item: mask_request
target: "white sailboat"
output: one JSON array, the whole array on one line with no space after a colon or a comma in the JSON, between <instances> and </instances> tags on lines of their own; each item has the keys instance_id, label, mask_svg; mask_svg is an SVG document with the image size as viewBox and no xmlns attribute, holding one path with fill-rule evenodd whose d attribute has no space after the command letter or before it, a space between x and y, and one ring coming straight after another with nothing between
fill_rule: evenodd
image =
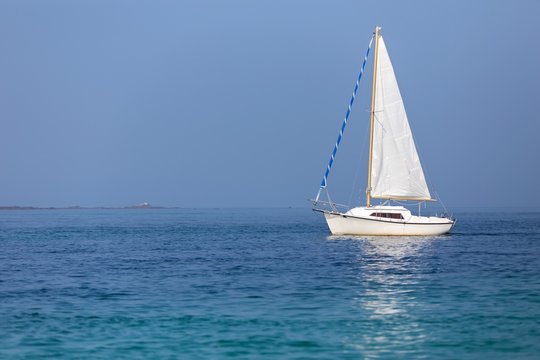
<instances>
[{"instance_id":1,"label":"white sailboat","mask_svg":"<svg viewBox=\"0 0 540 360\"><path fill-rule=\"evenodd\" d=\"M332 234L339 235L439 235L449 232L456 221L449 217L427 216L413 215L406 207L387 205L391 201L414 201L418 202L433 201L423 171L413 138L391 61L379 27L377 27L370 42L344 121L314 204L313 210L323 213ZM373 41L375 39L374 64L372 87L372 99L370 121L370 133L366 206L342 210L338 210L339 206L331 201L327 188L327 179L344 131ZM372 199L382 199L386 202L381 205L372 205ZM326 190L328 201L321 201L320 197L322 190Z\"/></svg>"}]
</instances>

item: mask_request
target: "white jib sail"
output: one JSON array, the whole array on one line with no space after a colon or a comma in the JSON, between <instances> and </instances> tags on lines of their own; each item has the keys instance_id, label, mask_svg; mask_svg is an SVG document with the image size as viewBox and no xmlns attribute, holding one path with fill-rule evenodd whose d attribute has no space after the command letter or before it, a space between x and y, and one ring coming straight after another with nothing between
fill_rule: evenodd
<instances>
[{"instance_id":1,"label":"white jib sail","mask_svg":"<svg viewBox=\"0 0 540 360\"><path fill-rule=\"evenodd\" d=\"M378 59L376 79L375 105L372 159L372 182L371 197L386 198L430 199L431 198L414 142L402 99L394 72L384 41L381 35L378 46Z\"/></svg>"}]
</instances>

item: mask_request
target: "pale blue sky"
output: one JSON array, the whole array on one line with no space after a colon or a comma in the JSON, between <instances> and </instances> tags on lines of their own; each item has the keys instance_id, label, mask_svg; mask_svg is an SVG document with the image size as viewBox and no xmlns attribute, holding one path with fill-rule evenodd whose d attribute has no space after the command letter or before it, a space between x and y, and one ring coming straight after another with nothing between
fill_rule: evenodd
<instances>
[{"instance_id":1,"label":"pale blue sky","mask_svg":"<svg viewBox=\"0 0 540 360\"><path fill-rule=\"evenodd\" d=\"M342 120L368 42L376 23L382 26L426 173L433 188L449 206L532 206L540 203L540 114L540 1L289 1L4 1L0 1L0 205L69 206L114 206L143 202L171 206L302 206L315 195ZM335 201L348 202L360 197L365 186L365 134L369 118L369 70L366 74L329 182Z\"/></svg>"}]
</instances>

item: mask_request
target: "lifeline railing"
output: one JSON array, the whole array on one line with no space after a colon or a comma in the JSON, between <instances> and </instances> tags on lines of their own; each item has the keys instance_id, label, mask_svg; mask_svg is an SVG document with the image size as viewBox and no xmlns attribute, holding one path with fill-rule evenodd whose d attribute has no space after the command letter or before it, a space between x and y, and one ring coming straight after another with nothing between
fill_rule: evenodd
<instances>
[{"instance_id":1,"label":"lifeline railing","mask_svg":"<svg viewBox=\"0 0 540 360\"><path fill-rule=\"evenodd\" d=\"M350 206L342 204L335 203L330 201L325 201L314 199L310 199L310 200L313 204L313 210L317 211L328 212L340 213L344 213L350 209Z\"/></svg>"}]
</instances>

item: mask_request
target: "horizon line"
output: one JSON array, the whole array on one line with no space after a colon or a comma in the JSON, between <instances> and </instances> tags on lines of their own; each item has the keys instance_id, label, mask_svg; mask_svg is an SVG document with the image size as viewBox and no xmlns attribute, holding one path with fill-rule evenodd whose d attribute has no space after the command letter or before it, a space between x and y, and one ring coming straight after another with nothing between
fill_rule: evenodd
<instances>
[{"instance_id":1,"label":"horizon line","mask_svg":"<svg viewBox=\"0 0 540 360\"><path fill-rule=\"evenodd\" d=\"M305 206L299 205L259 206L221 206L217 205L209 206L169 206L153 205L146 203L141 204L124 206L81 206L77 205L63 206L43 206L21 205L0 205L0 210L8 211L15 210L157 210L161 209L165 210L170 209L295 209L308 208L312 207L306 204ZM510 209L519 210L517 209L540 210L540 205L487 205L483 206L473 205L447 205L447 207L455 210L478 209L493 210Z\"/></svg>"}]
</instances>

